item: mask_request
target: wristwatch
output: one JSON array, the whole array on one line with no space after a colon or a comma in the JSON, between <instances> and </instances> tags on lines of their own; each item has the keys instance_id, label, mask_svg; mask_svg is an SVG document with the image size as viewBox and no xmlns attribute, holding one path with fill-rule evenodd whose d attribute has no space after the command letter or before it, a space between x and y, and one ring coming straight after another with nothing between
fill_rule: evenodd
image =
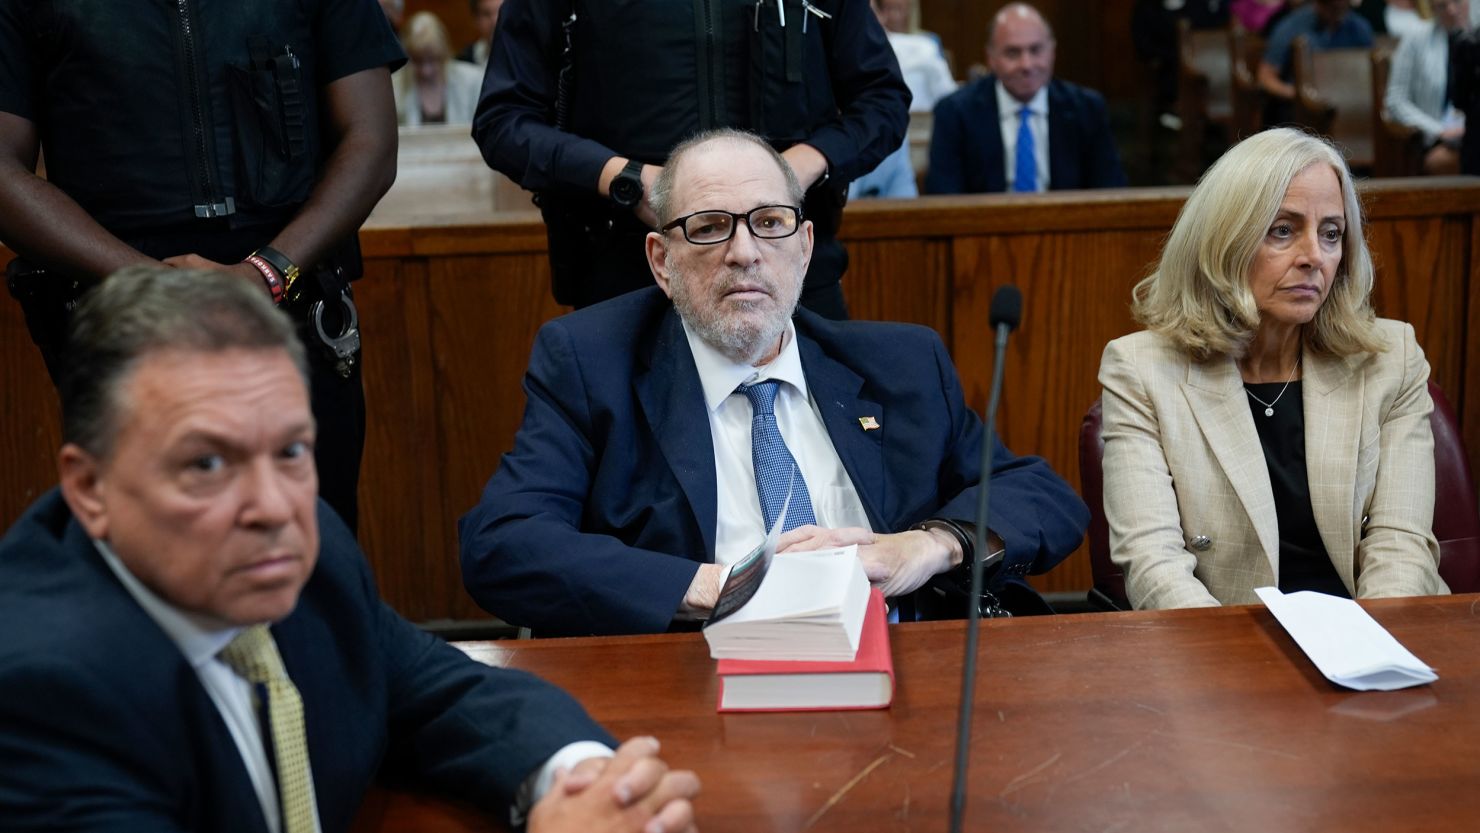
<instances>
[{"instance_id":1,"label":"wristwatch","mask_svg":"<svg viewBox=\"0 0 1480 833\"><path fill-rule=\"evenodd\" d=\"M618 175L610 182L609 191L611 199L619 206L629 209L635 208L641 201L644 195L644 188L641 177L642 162L635 160L630 160Z\"/></svg>"}]
</instances>

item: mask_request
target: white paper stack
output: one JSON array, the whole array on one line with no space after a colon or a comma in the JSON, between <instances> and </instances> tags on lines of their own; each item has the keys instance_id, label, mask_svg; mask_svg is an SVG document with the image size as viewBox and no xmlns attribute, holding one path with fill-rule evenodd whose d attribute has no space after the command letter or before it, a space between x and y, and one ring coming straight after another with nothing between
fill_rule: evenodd
<instances>
[{"instance_id":1,"label":"white paper stack","mask_svg":"<svg viewBox=\"0 0 1480 833\"><path fill-rule=\"evenodd\" d=\"M732 615L703 629L713 659L727 659L821 661L851 661L856 654L869 596L869 583L853 546L822 551L777 554L754 597Z\"/></svg>"},{"instance_id":2,"label":"white paper stack","mask_svg":"<svg viewBox=\"0 0 1480 833\"><path fill-rule=\"evenodd\" d=\"M1339 685L1358 690L1394 690L1437 681L1437 674L1402 645L1354 601L1311 591L1283 594L1275 587L1262 587L1255 591L1275 617L1326 678Z\"/></svg>"}]
</instances>

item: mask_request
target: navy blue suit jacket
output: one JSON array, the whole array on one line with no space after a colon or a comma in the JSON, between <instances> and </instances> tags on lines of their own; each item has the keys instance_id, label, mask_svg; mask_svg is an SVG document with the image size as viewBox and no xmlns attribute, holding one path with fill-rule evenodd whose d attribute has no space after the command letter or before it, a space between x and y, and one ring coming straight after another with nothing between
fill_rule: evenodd
<instances>
[{"instance_id":1,"label":"navy blue suit jacket","mask_svg":"<svg viewBox=\"0 0 1480 833\"><path fill-rule=\"evenodd\" d=\"M996 77L990 75L968 84L937 103L934 112L926 187L929 194L989 193L1006 191L1005 160L995 88ZM1048 87L1049 157L1049 190L1067 190L1127 186L1108 120L1104 99L1098 92L1053 78Z\"/></svg>"},{"instance_id":2,"label":"navy blue suit jacket","mask_svg":"<svg viewBox=\"0 0 1480 833\"><path fill-rule=\"evenodd\" d=\"M679 317L663 294L654 286L559 318L540 328L524 384L527 400L523 424L478 505L459 522L464 583L481 606L506 620L550 634L661 632L668 628L698 567L714 558L717 505L714 452L700 379ZM875 532L899 532L928 517L975 520L983 428L977 416L966 408L956 372L937 334L915 325L856 321L833 322L801 309L794 318L803 369L830 436ZM1046 571L1079 545L1089 516L1082 502L1042 459L1013 456L995 440L991 527L1007 543L1007 575ZM858 419L872 415L882 428L864 432Z\"/></svg>"},{"instance_id":3,"label":"navy blue suit jacket","mask_svg":"<svg viewBox=\"0 0 1480 833\"><path fill-rule=\"evenodd\" d=\"M0 815L0 830L129 830L264 833L262 810L232 737L196 674L175 645L124 589L54 490L33 506L0 542ZM321 554L295 612L272 628L285 664L303 698L309 752L324 833L347 830L382 759L394 761L407 777L484 806L504 819L516 788L565 743L585 739L613 742L572 699L558 689L521 672L487 668L405 622L381 602L359 550L343 524L320 502Z\"/></svg>"}]
</instances>

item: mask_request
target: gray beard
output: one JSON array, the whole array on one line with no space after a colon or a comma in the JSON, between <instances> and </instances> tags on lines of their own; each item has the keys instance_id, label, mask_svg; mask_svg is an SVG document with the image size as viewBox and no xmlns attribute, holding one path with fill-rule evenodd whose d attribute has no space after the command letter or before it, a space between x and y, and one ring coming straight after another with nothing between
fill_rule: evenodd
<instances>
[{"instance_id":1,"label":"gray beard","mask_svg":"<svg viewBox=\"0 0 1480 833\"><path fill-rule=\"evenodd\" d=\"M747 302L741 304L736 314L727 315L712 308L701 309L689 291L690 282L687 275L675 272L670 279L673 303L684 323L707 343L733 361L751 366L766 353L780 338L797 305L801 292L802 276L798 275L795 292L789 302L778 306L773 315L758 319L747 314L756 310L759 305ZM766 288L772 292L776 289L774 281L765 280ZM728 283L739 283L741 275L733 277Z\"/></svg>"}]
</instances>

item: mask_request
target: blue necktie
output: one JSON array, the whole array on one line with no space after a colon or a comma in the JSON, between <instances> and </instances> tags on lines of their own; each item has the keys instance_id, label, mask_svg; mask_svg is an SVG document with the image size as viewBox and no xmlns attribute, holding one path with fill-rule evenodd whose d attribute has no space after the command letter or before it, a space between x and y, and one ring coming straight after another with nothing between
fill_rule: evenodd
<instances>
[{"instance_id":1,"label":"blue necktie","mask_svg":"<svg viewBox=\"0 0 1480 833\"><path fill-rule=\"evenodd\" d=\"M759 497L767 531L772 527L786 500L788 489L793 493L782 532L816 522L806 483L780 433L774 411L774 403L779 387L779 381L769 380L750 385L741 385L739 389L749 400L753 409L752 428L752 458Z\"/></svg>"},{"instance_id":2,"label":"blue necktie","mask_svg":"<svg viewBox=\"0 0 1480 833\"><path fill-rule=\"evenodd\" d=\"M1013 192L1033 193L1037 191L1036 170L1036 155L1033 134L1030 123L1031 111L1025 106L1019 110L1020 122L1016 145L1015 172Z\"/></svg>"}]
</instances>

